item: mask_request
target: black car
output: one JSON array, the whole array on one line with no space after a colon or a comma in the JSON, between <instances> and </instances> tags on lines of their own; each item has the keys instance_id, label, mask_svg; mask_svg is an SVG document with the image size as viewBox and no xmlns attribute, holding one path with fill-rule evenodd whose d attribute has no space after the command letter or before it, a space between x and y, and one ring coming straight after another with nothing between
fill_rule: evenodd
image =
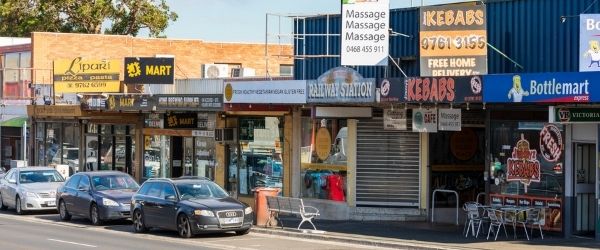
<instances>
[{"instance_id":1,"label":"black car","mask_svg":"<svg viewBox=\"0 0 600 250\"><path fill-rule=\"evenodd\" d=\"M234 231L240 236L248 233L253 223L253 213L252 208L229 196L219 185L205 178L193 178L187 177L176 179L150 179L146 181L132 199L131 210L134 231L138 233L145 232L150 228L159 228L178 231L180 237L189 238L195 234Z\"/></svg>"},{"instance_id":2,"label":"black car","mask_svg":"<svg viewBox=\"0 0 600 250\"><path fill-rule=\"evenodd\" d=\"M61 220L70 220L73 215L89 218L94 225L100 225L106 220L130 219L130 206L131 198L139 188L137 182L128 174L116 171L100 171L98 172L80 172L70 177L68 181L57 190L56 201Z\"/></svg>"}]
</instances>

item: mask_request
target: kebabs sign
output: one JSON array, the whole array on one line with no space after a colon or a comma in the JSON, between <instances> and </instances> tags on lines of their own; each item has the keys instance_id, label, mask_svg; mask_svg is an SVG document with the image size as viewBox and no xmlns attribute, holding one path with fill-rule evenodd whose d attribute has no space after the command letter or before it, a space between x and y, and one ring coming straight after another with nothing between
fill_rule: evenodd
<instances>
[{"instance_id":1,"label":"kebabs sign","mask_svg":"<svg viewBox=\"0 0 600 250\"><path fill-rule=\"evenodd\" d=\"M487 74L487 47L486 14L485 5L446 5L442 6L436 6L422 7L420 13L420 60L421 76L465 76L472 75Z\"/></svg>"},{"instance_id":2,"label":"kebabs sign","mask_svg":"<svg viewBox=\"0 0 600 250\"><path fill-rule=\"evenodd\" d=\"M535 149L531 149L529 142L525 139L523 134L521 134L521 138L513 149L511 157L507 159L507 166L506 171L507 181L520 181L525 187L525 193L527 193L527 187L532 182L540 182L541 174L541 165L537 158L537 152Z\"/></svg>"}]
</instances>

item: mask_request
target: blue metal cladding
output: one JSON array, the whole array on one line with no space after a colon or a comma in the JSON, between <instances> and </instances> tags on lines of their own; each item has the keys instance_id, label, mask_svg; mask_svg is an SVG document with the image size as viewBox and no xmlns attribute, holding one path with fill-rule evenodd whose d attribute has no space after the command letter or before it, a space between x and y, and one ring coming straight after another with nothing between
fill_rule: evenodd
<instances>
[{"instance_id":1,"label":"blue metal cladding","mask_svg":"<svg viewBox=\"0 0 600 250\"><path fill-rule=\"evenodd\" d=\"M579 13L600 13L600 1L594 3L595 0L498 0L494 1L486 1L488 43L522 66L518 66L488 46L488 74L523 72L559 72L578 71L579 29ZM390 27L396 32L412 36L412 38L397 36L390 37L390 54L399 64L402 70L409 76L419 76L419 12L418 8L407 8L390 10ZM295 60L295 79L314 79L329 69L340 65L339 57L311 57ZM327 49L327 43L324 36L309 36L305 41L299 40L295 43L297 55L324 55ZM356 69L365 77L371 78L382 77L401 77L401 73L391 61L387 67L356 66ZM327 18L317 17L296 21L299 27L306 25L306 30L299 29L296 35L307 34L327 34ZM341 34L341 17L337 15L329 18L329 34ZM340 55L340 37L336 36L329 39L329 55ZM561 16L567 16L566 21L561 23ZM306 49L304 53L300 53L303 47Z\"/></svg>"}]
</instances>

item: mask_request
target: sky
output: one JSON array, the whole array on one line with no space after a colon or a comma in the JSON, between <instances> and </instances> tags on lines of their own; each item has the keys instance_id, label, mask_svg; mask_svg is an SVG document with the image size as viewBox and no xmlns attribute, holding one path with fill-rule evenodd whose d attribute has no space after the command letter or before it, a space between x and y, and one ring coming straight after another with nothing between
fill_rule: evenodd
<instances>
[{"instance_id":1,"label":"sky","mask_svg":"<svg viewBox=\"0 0 600 250\"><path fill-rule=\"evenodd\" d=\"M269 26L269 42L286 42L286 39L278 40L276 34L290 34L293 26L291 19L284 17L290 14L312 15L317 14L340 14L340 0L166 0L171 9L179 15L178 20L170 24L165 33L168 38L191 39L201 39L206 41L223 42L242 42L265 43L267 14ZM430 5L454 2L462 2L470 0L390 0L390 9L420 6L422 1L424 5ZM141 33L140 36L147 36L147 33Z\"/></svg>"}]
</instances>

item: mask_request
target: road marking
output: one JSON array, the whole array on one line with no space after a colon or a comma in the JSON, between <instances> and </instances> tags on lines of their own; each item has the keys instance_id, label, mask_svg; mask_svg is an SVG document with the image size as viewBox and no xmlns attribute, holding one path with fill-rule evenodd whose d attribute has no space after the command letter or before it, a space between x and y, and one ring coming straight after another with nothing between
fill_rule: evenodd
<instances>
[{"instance_id":1,"label":"road marking","mask_svg":"<svg viewBox=\"0 0 600 250\"><path fill-rule=\"evenodd\" d=\"M55 239L48 239L46 240L57 242L63 243L76 245L88 247L92 248L96 248L98 246L91 245L80 243L68 241L66 241Z\"/></svg>"}]
</instances>

